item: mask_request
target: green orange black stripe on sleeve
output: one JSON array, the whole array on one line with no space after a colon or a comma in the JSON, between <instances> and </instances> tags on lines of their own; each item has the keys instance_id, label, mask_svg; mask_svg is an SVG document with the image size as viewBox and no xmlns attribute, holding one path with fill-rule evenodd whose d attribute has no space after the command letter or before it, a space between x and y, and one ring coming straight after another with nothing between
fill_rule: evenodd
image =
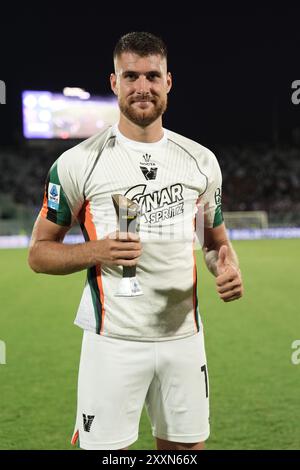
<instances>
[{"instance_id":1,"label":"green orange black stripe on sleeve","mask_svg":"<svg viewBox=\"0 0 300 470\"><path fill-rule=\"evenodd\" d=\"M46 179L44 196L43 205L40 215L45 218L59 225L67 226L71 226L71 213L64 191L62 187L58 176L57 167L57 163L54 163L49 172ZM49 195L49 189L50 191L50 198Z\"/></svg>"},{"instance_id":2,"label":"green orange black stripe on sleeve","mask_svg":"<svg viewBox=\"0 0 300 470\"><path fill-rule=\"evenodd\" d=\"M216 207L214 219L213 224L213 228L218 226L222 223L224 219L223 220L222 208L221 204Z\"/></svg>"}]
</instances>

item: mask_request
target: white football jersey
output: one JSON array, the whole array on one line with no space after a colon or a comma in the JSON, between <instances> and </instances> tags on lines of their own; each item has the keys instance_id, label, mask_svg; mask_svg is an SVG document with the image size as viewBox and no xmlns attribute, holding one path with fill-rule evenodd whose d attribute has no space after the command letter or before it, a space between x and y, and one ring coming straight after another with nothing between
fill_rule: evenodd
<instances>
[{"instance_id":1,"label":"white football jersey","mask_svg":"<svg viewBox=\"0 0 300 470\"><path fill-rule=\"evenodd\" d=\"M216 158L211 151L197 143L178 134L165 129L163 139L154 143L143 143L129 140L114 126L84 141L62 154L52 166L47 179L43 207L40 215L55 223L69 227L75 217L79 221L86 241L100 239L117 229L118 221L112 199L112 194L121 194L138 203L140 208L139 232L143 251L135 272L144 295L136 297L119 297L115 295L122 275L122 266L97 265L87 270L87 278L75 321L76 325L105 336L141 341L158 341L182 338L197 333L201 327L197 296L197 273L194 250L195 216L199 202L204 209L206 227L215 227L223 222L221 207L221 172Z\"/></svg>"}]
</instances>

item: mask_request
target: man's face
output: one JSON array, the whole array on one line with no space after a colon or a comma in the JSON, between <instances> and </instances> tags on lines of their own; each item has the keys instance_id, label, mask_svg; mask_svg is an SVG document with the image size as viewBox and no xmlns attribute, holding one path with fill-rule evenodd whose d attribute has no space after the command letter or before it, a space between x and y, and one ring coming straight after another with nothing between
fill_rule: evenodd
<instances>
[{"instance_id":1,"label":"man's face","mask_svg":"<svg viewBox=\"0 0 300 470\"><path fill-rule=\"evenodd\" d=\"M112 91L118 96L118 100L121 113L132 122L141 127L147 127L164 113L167 107L167 95L170 90L172 81L171 76L167 71L166 59L159 55L151 55L144 57L129 52L123 53L115 61L115 72L110 78Z\"/></svg>"}]
</instances>

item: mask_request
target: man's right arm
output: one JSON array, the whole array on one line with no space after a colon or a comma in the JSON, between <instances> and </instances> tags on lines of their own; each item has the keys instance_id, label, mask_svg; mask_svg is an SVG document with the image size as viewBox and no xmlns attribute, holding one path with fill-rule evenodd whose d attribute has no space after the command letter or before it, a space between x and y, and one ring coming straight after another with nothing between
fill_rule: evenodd
<instances>
[{"instance_id":1,"label":"man's right arm","mask_svg":"<svg viewBox=\"0 0 300 470\"><path fill-rule=\"evenodd\" d=\"M72 245L63 244L63 240L70 227L61 226L39 216L34 226L29 250L28 263L32 270L38 273L53 274L62 275L80 271L99 264L133 266L137 264L141 253L141 246L138 235L133 234L126 234L126 236L118 233L108 235L105 239L90 241Z\"/></svg>"}]
</instances>

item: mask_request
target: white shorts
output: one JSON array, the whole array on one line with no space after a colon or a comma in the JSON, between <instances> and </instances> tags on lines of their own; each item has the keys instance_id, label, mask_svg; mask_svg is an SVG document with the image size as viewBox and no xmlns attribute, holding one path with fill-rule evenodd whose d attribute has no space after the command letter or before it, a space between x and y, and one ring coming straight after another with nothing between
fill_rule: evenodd
<instances>
[{"instance_id":1,"label":"white shorts","mask_svg":"<svg viewBox=\"0 0 300 470\"><path fill-rule=\"evenodd\" d=\"M154 437L174 442L191 443L202 442L209 437L209 416L208 379L203 336L202 331L192 336L182 339L159 342L145 342L121 340L98 335L85 330L83 337L78 384L78 400L76 424L72 442L87 450L115 450L127 447L137 440L139 424L144 402L152 425L152 433Z\"/></svg>"}]
</instances>

